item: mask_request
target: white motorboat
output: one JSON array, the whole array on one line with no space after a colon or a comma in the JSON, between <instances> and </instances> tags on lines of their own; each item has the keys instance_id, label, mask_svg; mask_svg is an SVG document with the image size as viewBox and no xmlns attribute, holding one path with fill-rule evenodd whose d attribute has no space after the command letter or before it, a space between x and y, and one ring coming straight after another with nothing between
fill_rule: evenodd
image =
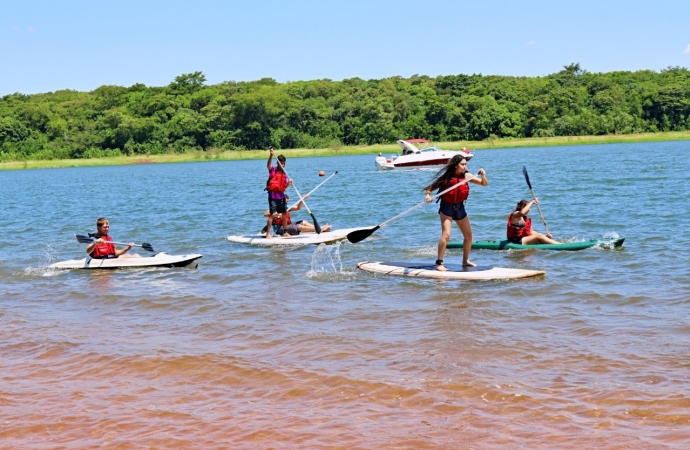
<instances>
[{"instance_id":1,"label":"white motorboat","mask_svg":"<svg viewBox=\"0 0 690 450\"><path fill-rule=\"evenodd\" d=\"M380 153L375 160L376 165L379 170L410 169L424 169L426 168L439 169L445 165L455 155L460 154L469 160L474 156L468 148L463 148L460 150L443 150L435 146L425 146L420 149L414 144L424 144L428 145L430 141L422 139L397 140L403 154L386 157Z\"/></svg>"}]
</instances>

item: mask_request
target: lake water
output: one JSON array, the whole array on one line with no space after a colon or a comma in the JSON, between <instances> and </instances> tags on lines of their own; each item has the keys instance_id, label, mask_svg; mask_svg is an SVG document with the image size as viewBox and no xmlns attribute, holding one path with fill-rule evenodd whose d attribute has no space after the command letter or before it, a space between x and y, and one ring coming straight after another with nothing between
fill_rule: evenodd
<instances>
[{"instance_id":1,"label":"lake water","mask_svg":"<svg viewBox=\"0 0 690 450\"><path fill-rule=\"evenodd\" d=\"M690 447L690 207L690 141L478 151L468 167L473 174L482 166L487 172L489 187L473 186L467 208L476 240L503 238L507 215L519 199L531 196L520 169L526 165L548 227L558 240L626 236L623 248L569 252L525 251L473 251L472 260L481 265L547 270L544 277L514 281L444 282L373 275L355 269L362 260L433 260L440 231L436 204L426 206L386 226L361 243L287 249L265 249L228 243L225 236L257 232L264 224L266 161L219 162L0 172L0 448L365 448L684 449ZM434 172L376 172L374 155L289 159L286 168L303 194L321 181L317 172L338 173L307 202L320 223L340 228L377 225L424 200L423 188ZM144 242L171 254L202 253L199 268L104 271L52 271L49 263L83 257L84 247L73 236L94 231L97 217L108 216L114 240ZM461 250L448 250L445 262L461 262ZM533 228L544 231L535 208ZM297 212L294 219L308 219L306 212Z\"/></svg>"}]
</instances>

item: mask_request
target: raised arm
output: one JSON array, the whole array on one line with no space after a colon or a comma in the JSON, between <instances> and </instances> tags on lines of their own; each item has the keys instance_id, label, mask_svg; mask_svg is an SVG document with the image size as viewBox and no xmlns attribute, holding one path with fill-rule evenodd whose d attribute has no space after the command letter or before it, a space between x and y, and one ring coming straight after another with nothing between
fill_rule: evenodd
<instances>
[{"instance_id":1,"label":"raised arm","mask_svg":"<svg viewBox=\"0 0 690 450\"><path fill-rule=\"evenodd\" d=\"M528 202L527 203L520 211L515 211L513 214L514 220L518 221L523 217L528 214L532 206L533 205L538 203L538 201L535 197L535 199Z\"/></svg>"},{"instance_id":2,"label":"raised arm","mask_svg":"<svg viewBox=\"0 0 690 450\"><path fill-rule=\"evenodd\" d=\"M474 184L475 184L483 186L487 186L488 184L488 180L486 177L486 173L484 169L480 168L477 175L481 177L481 179L473 179L469 181L473 183ZM467 174L470 175L471 177L471 174Z\"/></svg>"},{"instance_id":3,"label":"raised arm","mask_svg":"<svg viewBox=\"0 0 690 450\"><path fill-rule=\"evenodd\" d=\"M267 162L267 169L270 171L272 167L272 161L274 154L274 150L272 146L269 150L269 156Z\"/></svg>"},{"instance_id":4,"label":"raised arm","mask_svg":"<svg viewBox=\"0 0 690 450\"><path fill-rule=\"evenodd\" d=\"M303 199L299 200L296 204L289 208L289 210L290 212L297 211L301 209L304 203L303 204L303 200L306 200L308 197L308 195L305 195Z\"/></svg>"}]
</instances>

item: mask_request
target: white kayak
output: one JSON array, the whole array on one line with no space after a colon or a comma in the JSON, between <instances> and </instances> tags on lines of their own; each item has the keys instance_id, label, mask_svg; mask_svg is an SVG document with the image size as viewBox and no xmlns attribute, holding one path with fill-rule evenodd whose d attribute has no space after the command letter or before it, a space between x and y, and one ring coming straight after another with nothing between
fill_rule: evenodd
<instances>
[{"instance_id":1,"label":"white kayak","mask_svg":"<svg viewBox=\"0 0 690 450\"><path fill-rule=\"evenodd\" d=\"M369 229L372 227L365 227L361 228L353 228L333 230L318 234L310 232L288 237L283 237L275 235L270 239L266 239L264 234L246 235L238 235L228 236L227 240L231 242L254 245L267 246L287 246L317 244L331 244L346 239L348 234L356 230Z\"/></svg>"},{"instance_id":2,"label":"white kayak","mask_svg":"<svg viewBox=\"0 0 690 450\"><path fill-rule=\"evenodd\" d=\"M546 271L536 270L530 270L494 267L486 266L468 267L457 264L444 264L448 271L437 271L434 263L409 261L403 262L373 262L365 261L357 264L358 268L369 272L401 276L438 279L467 280L496 280L526 278L544 275Z\"/></svg>"},{"instance_id":3,"label":"white kayak","mask_svg":"<svg viewBox=\"0 0 690 450\"><path fill-rule=\"evenodd\" d=\"M177 267L198 268L198 260L203 256L199 254L177 255L169 255L162 252L150 257L95 259L88 257L78 260L72 260L60 262L51 265L50 268L63 269L108 269L131 268L158 267Z\"/></svg>"}]
</instances>

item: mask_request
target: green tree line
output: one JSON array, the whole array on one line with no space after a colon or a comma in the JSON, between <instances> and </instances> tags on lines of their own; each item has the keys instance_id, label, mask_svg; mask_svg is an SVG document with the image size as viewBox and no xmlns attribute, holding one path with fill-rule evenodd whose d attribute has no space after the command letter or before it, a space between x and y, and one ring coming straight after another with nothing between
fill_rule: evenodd
<instances>
[{"instance_id":1,"label":"green tree line","mask_svg":"<svg viewBox=\"0 0 690 450\"><path fill-rule=\"evenodd\" d=\"M89 93L69 90L30 95L17 93L0 98L0 161L82 158L217 149L234 150L276 148L312 148L389 143L401 138L421 137L436 141L482 140L490 138L596 135L690 130L690 71L686 68L674 67L659 71L592 73L582 70L578 64L571 64L556 73L542 77L525 77L468 75L392 77L379 80L347 79L342 81L320 80L279 83L270 78L247 82L231 81L209 86L201 72L180 75L166 87L148 87L142 84L125 87L105 85Z\"/></svg>"}]
</instances>

